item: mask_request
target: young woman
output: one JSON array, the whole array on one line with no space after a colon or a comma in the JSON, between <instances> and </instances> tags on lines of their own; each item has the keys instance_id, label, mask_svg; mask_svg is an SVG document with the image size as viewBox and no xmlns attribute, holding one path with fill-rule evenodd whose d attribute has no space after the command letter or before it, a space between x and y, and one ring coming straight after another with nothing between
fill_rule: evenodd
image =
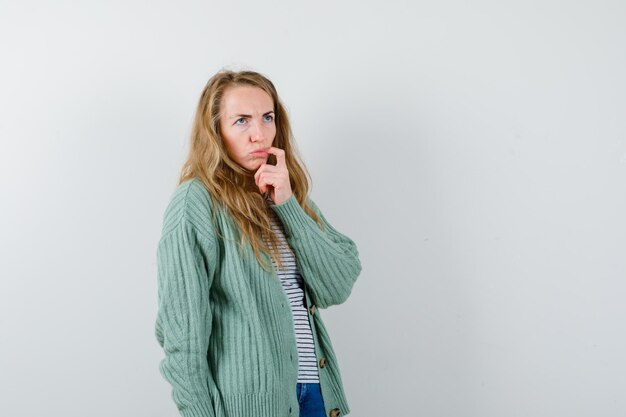
<instances>
[{"instance_id":1,"label":"young woman","mask_svg":"<svg viewBox=\"0 0 626 417\"><path fill-rule=\"evenodd\" d=\"M257 72L222 70L209 79L199 101L192 130L189 154L165 213L157 252L159 304L154 333L165 354L159 365L160 373L172 385L172 397L182 417L334 417L347 415L350 411L343 388L338 362L319 310L344 303L362 269L354 241L333 228L309 196L308 174L298 157L287 114L271 81Z\"/></svg>"}]
</instances>

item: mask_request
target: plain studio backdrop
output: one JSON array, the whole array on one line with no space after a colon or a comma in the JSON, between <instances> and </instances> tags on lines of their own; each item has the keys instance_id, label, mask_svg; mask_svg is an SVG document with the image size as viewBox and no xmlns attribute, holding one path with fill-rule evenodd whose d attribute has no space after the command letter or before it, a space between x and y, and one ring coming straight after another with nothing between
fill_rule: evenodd
<instances>
[{"instance_id":1,"label":"plain studio backdrop","mask_svg":"<svg viewBox=\"0 0 626 417\"><path fill-rule=\"evenodd\" d=\"M626 4L621 1L449 1L319 2L3 1L0 7L0 128L1 146L0 416L177 417L170 388L157 369L164 354L153 335L157 305L156 252L163 214L185 156L195 105L208 78L222 67L257 70L272 78L289 111L298 146L313 179L312 195L333 225L356 241L364 268L347 302L322 311L336 350L353 416L489 417L626 416L626 301Z\"/></svg>"}]
</instances>

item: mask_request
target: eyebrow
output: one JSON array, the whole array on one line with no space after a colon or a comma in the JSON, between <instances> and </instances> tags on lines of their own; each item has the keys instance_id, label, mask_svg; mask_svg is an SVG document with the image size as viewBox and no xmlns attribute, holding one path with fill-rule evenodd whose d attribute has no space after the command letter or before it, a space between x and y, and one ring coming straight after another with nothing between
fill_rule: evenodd
<instances>
[{"instance_id":1,"label":"eyebrow","mask_svg":"<svg viewBox=\"0 0 626 417\"><path fill-rule=\"evenodd\" d=\"M237 115L232 115L231 114L230 119L236 118L235 117L239 118L240 117L248 117L248 118L252 117L251 115L243 114L239 114ZM263 114L263 116L267 115L271 113L276 113L272 110Z\"/></svg>"}]
</instances>

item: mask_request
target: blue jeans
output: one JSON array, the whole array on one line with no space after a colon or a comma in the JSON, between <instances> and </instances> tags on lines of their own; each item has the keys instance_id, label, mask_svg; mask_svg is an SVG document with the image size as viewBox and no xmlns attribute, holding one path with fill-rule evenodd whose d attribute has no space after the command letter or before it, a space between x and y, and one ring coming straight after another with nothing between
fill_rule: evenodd
<instances>
[{"instance_id":1,"label":"blue jeans","mask_svg":"<svg viewBox=\"0 0 626 417\"><path fill-rule=\"evenodd\" d=\"M299 413L299 417L326 417L324 404L319 383L297 383L296 390L298 400L300 409Z\"/></svg>"}]
</instances>

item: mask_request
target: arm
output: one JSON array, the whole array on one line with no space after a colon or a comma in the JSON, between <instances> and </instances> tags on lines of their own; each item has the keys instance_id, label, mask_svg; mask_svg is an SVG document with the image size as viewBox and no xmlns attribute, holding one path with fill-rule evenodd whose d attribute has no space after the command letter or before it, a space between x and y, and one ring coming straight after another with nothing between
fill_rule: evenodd
<instances>
[{"instance_id":1,"label":"arm","mask_svg":"<svg viewBox=\"0 0 626 417\"><path fill-rule=\"evenodd\" d=\"M212 322L212 315L209 303L209 290L213 278L214 262L207 267L204 259L211 259L214 244L199 234L183 216L160 240L157 252L158 276L158 311L155 327L155 336L165 353L165 358L160 361L160 373L172 386L172 397L182 417L215 417L209 388L214 382L207 363L207 351Z\"/></svg>"},{"instance_id":2,"label":"arm","mask_svg":"<svg viewBox=\"0 0 626 417\"><path fill-rule=\"evenodd\" d=\"M324 231L320 229L319 225L304 211L293 194L290 198L281 204L271 206L282 221L287 239L297 258L300 271L306 283L310 289L313 301L318 307L323 308L342 303L347 299L351 292L354 284L361 271L361 265L356 244L349 238L333 228L312 200L308 200L311 206L320 217L326 227Z\"/></svg>"}]
</instances>

